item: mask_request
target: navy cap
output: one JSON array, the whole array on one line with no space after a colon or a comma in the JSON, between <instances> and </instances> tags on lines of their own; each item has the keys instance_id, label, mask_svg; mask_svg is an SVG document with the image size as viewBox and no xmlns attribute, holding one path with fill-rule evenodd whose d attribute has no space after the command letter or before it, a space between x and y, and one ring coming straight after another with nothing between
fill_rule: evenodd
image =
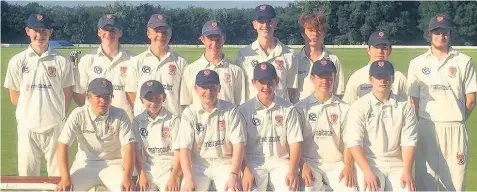
<instances>
[{"instance_id":1,"label":"navy cap","mask_svg":"<svg viewBox=\"0 0 477 192\"><path fill-rule=\"evenodd\" d=\"M449 20L446 16L442 15L439 15L432 17L430 21L428 26L428 30L429 32L439 28L448 29L450 30L451 29L451 25Z\"/></svg>"},{"instance_id":2,"label":"navy cap","mask_svg":"<svg viewBox=\"0 0 477 192\"><path fill-rule=\"evenodd\" d=\"M219 85L220 83L220 79L218 73L212 70L208 69L206 69L199 71L200 72L196 75L196 79L195 83L196 85L201 87L207 85L214 84Z\"/></svg>"},{"instance_id":3,"label":"navy cap","mask_svg":"<svg viewBox=\"0 0 477 192\"><path fill-rule=\"evenodd\" d=\"M220 35L224 35L225 33L224 28L221 24L214 20L210 20L205 23L202 28L202 35L208 36L209 35L217 34Z\"/></svg>"},{"instance_id":4,"label":"navy cap","mask_svg":"<svg viewBox=\"0 0 477 192\"><path fill-rule=\"evenodd\" d=\"M144 82L141 87L140 92L140 97L144 97L149 93L157 94L161 94L165 93L164 87L159 81L155 80L150 80L145 82Z\"/></svg>"},{"instance_id":5,"label":"navy cap","mask_svg":"<svg viewBox=\"0 0 477 192\"><path fill-rule=\"evenodd\" d=\"M318 75L324 73L337 73L336 67L334 63L331 60L327 59L321 59L323 60L318 60L315 62L314 62L311 70L311 74L314 75Z\"/></svg>"},{"instance_id":6,"label":"navy cap","mask_svg":"<svg viewBox=\"0 0 477 192\"><path fill-rule=\"evenodd\" d=\"M122 24L120 20L116 15L111 14L108 14L104 15L99 19L97 27L100 28L102 28L106 26L107 25L111 25L113 27L117 28L122 29Z\"/></svg>"},{"instance_id":7,"label":"navy cap","mask_svg":"<svg viewBox=\"0 0 477 192\"><path fill-rule=\"evenodd\" d=\"M375 61L372 63L371 64L369 72L369 75L372 76L387 75L394 76L394 69L393 64L388 61L384 60L377 60L379 61Z\"/></svg>"},{"instance_id":8,"label":"navy cap","mask_svg":"<svg viewBox=\"0 0 477 192\"><path fill-rule=\"evenodd\" d=\"M170 26L167 21L163 14L153 14L150 18L147 24L147 27L153 28L162 27L170 27Z\"/></svg>"},{"instance_id":9,"label":"navy cap","mask_svg":"<svg viewBox=\"0 0 477 192\"><path fill-rule=\"evenodd\" d=\"M379 31L371 34L368 41L368 45L378 45L380 44L391 45L391 43L388 38L388 36L385 32Z\"/></svg>"},{"instance_id":10,"label":"navy cap","mask_svg":"<svg viewBox=\"0 0 477 192\"><path fill-rule=\"evenodd\" d=\"M265 4L261 5L260 5L255 8L255 13L254 20L267 20L272 19L276 17L276 13L274 9L271 5Z\"/></svg>"},{"instance_id":11,"label":"navy cap","mask_svg":"<svg viewBox=\"0 0 477 192\"><path fill-rule=\"evenodd\" d=\"M268 81L274 80L278 78L275 67L271 64L266 62L262 63L257 64L254 68L253 79L254 80L270 80Z\"/></svg>"},{"instance_id":12,"label":"navy cap","mask_svg":"<svg viewBox=\"0 0 477 192\"><path fill-rule=\"evenodd\" d=\"M52 28L51 21L42 14L31 14L28 18L26 24L27 27L30 28L43 28L50 29Z\"/></svg>"},{"instance_id":13,"label":"navy cap","mask_svg":"<svg viewBox=\"0 0 477 192\"><path fill-rule=\"evenodd\" d=\"M94 94L95 95L113 95L113 87L112 82L104 78L96 78L91 81L88 86L88 92L90 92Z\"/></svg>"}]
</instances>

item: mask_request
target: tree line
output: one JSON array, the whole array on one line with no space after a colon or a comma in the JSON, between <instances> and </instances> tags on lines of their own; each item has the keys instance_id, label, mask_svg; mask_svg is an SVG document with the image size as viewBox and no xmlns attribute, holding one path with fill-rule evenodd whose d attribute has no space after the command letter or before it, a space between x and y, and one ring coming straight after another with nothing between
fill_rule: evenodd
<instances>
[{"instance_id":1,"label":"tree line","mask_svg":"<svg viewBox=\"0 0 477 192\"><path fill-rule=\"evenodd\" d=\"M477 1L439 1L435 2L425 1L385 1L381 2L375 1L299 1L290 3L285 7L275 7L279 23L276 35L284 44L303 44L303 40L300 34L300 27L297 21L301 14L324 9L328 21L329 29L324 44L347 45L365 44L370 34L377 30L382 30L390 35L394 44L407 45L422 45L427 44L426 38L427 26L431 17L437 14L444 14L451 18L454 28L452 35L452 45L477 45ZM10 4L1 0L1 43L29 43L24 30L27 17L32 13L42 13L53 20L54 33L52 39L70 41L76 44L94 44L99 43L96 30L98 19L104 14L111 13L119 15L124 22L123 36L120 43L133 44L140 44L149 43L146 34L146 24L150 16L155 13L164 13L173 28L173 33L171 43L196 45L200 43L198 39L202 26L207 20L215 19L225 25L227 35L226 44L249 44L255 40L256 34L251 25L254 8L242 9L233 8L223 9L212 9L197 7L167 9L160 6L151 4L129 5L123 2L114 2L108 3L103 6L80 6L74 7L52 6L44 7L35 2L24 5Z\"/></svg>"}]
</instances>

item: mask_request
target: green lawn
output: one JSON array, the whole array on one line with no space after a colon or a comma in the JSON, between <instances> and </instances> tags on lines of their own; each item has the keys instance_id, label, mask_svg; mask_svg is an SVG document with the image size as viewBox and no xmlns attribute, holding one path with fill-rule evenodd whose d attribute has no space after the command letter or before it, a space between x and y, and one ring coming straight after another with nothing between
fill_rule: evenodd
<instances>
[{"instance_id":1,"label":"green lawn","mask_svg":"<svg viewBox=\"0 0 477 192\"><path fill-rule=\"evenodd\" d=\"M14 116L14 107L10 102L7 89L2 88L2 98L1 109L2 109L1 122L1 175L17 175L17 160L16 128L16 124ZM470 151L469 164L467 176L467 183L466 190L477 191L477 162L477 140L475 139L477 124L477 113L474 112L467 124L470 141ZM356 70L368 62L368 58L365 49L331 49L338 56L344 66L346 79L350 76L352 72ZM421 49L394 49L390 59L397 69L406 74L409 61L427 50ZM9 59L15 54L23 50L25 48L1 48L1 83L3 88L4 77ZM174 48L174 50L191 62L198 59L203 50L199 48ZM237 49L230 48L223 50L229 59L234 60ZM477 57L477 50L462 50L462 52L473 57L475 61ZM131 48L130 50L136 53L143 52L146 48ZM70 49L61 50L65 55L69 55ZM79 49L84 53L93 49L90 48L86 49ZM46 170L42 168L42 175L46 175Z\"/></svg>"}]
</instances>

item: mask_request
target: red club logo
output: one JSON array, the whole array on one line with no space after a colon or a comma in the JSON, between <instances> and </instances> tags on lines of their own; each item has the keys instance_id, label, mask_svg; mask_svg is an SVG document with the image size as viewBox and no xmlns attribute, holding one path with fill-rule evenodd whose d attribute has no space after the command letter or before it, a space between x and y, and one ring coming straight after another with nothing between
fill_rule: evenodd
<instances>
[{"instance_id":1,"label":"red club logo","mask_svg":"<svg viewBox=\"0 0 477 192\"><path fill-rule=\"evenodd\" d=\"M150 81L146 83L146 86L151 87L153 85L153 81Z\"/></svg>"},{"instance_id":2,"label":"red club logo","mask_svg":"<svg viewBox=\"0 0 477 192\"><path fill-rule=\"evenodd\" d=\"M284 68L284 63L282 59L276 59L275 61L276 69L279 70L283 70Z\"/></svg>"},{"instance_id":3,"label":"red club logo","mask_svg":"<svg viewBox=\"0 0 477 192\"><path fill-rule=\"evenodd\" d=\"M170 64L168 68L169 68L169 74L171 75L175 75L176 73L176 65L172 64Z\"/></svg>"},{"instance_id":4,"label":"red club logo","mask_svg":"<svg viewBox=\"0 0 477 192\"><path fill-rule=\"evenodd\" d=\"M384 62L382 61L381 61L377 63L379 67L383 67L384 66Z\"/></svg>"},{"instance_id":5,"label":"red club logo","mask_svg":"<svg viewBox=\"0 0 477 192\"><path fill-rule=\"evenodd\" d=\"M56 77L57 75L57 71L56 67L51 66L47 68L47 73L49 77Z\"/></svg>"},{"instance_id":6,"label":"red club logo","mask_svg":"<svg viewBox=\"0 0 477 192\"><path fill-rule=\"evenodd\" d=\"M162 131L162 137L165 138L169 138L170 136L170 129L167 127L163 127L161 131Z\"/></svg>"},{"instance_id":7,"label":"red club logo","mask_svg":"<svg viewBox=\"0 0 477 192\"><path fill-rule=\"evenodd\" d=\"M449 77L454 78L456 75L457 70L456 67L452 66L451 67L450 66L448 70L449 72Z\"/></svg>"},{"instance_id":8,"label":"red club logo","mask_svg":"<svg viewBox=\"0 0 477 192\"><path fill-rule=\"evenodd\" d=\"M436 19L438 23L442 23L444 21L444 17L442 16L438 16Z\"/></svg>"},{"instance_id":9,"label":"red club logo","mask_svg":"<svg viewBox=\"0 0 477 192\"><path fill-rule=\"evenodd\" d=\"M219 120L218 123L218 130L221 131L225 130L226 127L225 120Z\"/></svg>"},{"instance_id":10,"label":"red club logo","mask_svg":"<svg viewBox=\"0 0 477 192\"><path fill-rule=\"evenodd\" d=\"M267 64L264 63L260 65L261 70L264 71L267 69Z\"/></svg>"},{"instance_id":11,"label":"red club logo","mask_svg":"<svg viewBox=\"0 0 477 192\"><path fill-rule=\"evenodd\" d=\"M37 14L36 17L38 21L42 21L43 20L43 16L41 14Z\"/></svg>"},{"instance_id":12,"label":"red club logo","mask_svg":"<svg viewBox=\"0 0 477 192\"><path fill-rule=\"evenodd\" d=\"M459 166L460 165L464 165L465 163L465 155L462 153L458 152L456 156L456 158Z\"/></svg>"},{"instance_id":13,"label":"red club logo","mask_svg":"<svg viewBox=\"0 0 477 192\"><path fill-rule=\"evenodd\" d=\"M261 5L260 7L260 11L263 11L261 12L266 11L266 5Z\"/></svg>"},{"instance_id":14,"label":"red club logo","mask_svg":"<svg viewBox=\"0 0 477 192\"><path fill-rule=\"evenodd\" d=\"M158 14L157 16L158 20L163 20L163 18L164 18L162 14Z\"/></svg>"},{"instance_id":15,"label":"red club logo","mask_svg":"<svg viewBox=\"0 0 477 192\"><path fill-rule=\"evenodd\" d=\"M112 16L111 14L107 14L106 17L107 20L109 20L113 17Z\"/></svg>"},{"instance_id":16,"label":"red club logo","mask_svg":"<svg viewBox=\"0 0 477 192\"><path fill-rule=\"evenodd\" d=\"M327 65L328 62L325 60L323 60L319 63L323 66Z\"/></svg>"},{"instance_id":17,"label":"red club logo","mask_svg":"<svg viewBox=\"0 0 477 192\"><path fill-rule=\"evenodd\" d=\"M378 32L377 36L378 35L377 37L380 39L384 37L384 33L382 32Z\"/></svg>"},{"instance_id":18,"label":"red club logo","mask_svg":"<svg viewBox=\"0 0 477 192\"><path fill-rule=\"evenodd\" d=\"M211 26L214 28L218 27L217 26L217 22L213 21L212 23L211 21Z\"/></svg>"},{"instance_id":19,"label":"red club logo","mask_svg":"<svg viewBox=\"0 0 477 192\"><path fill-rule=\"evenodd\" d=\"M336 124L338 119L338 115L336 113L332 113L330 116L330 120L332 124Z\"/></svg>"},{"instance_id":20,"label":"red club logo","mask_svg":"<svg viewBox=\"0 0 477 192\"><path fill-rule=\"evenodd\" d=\"M120 69L122 75L125 75L127 72L127 66L121 66Z\"/></svg>"},{"instance_id":21,"label":"red club logo","mask_svg":"<svg viewBox=\"0 0 477 192\"><path fill-rule=\"evenodd\" d=\"M226 83L230 83L231 81L231 74L229 73L224 73L224 80Z\"/></svg>"},{"instance_id":22,"label":"red club logo","mask_svg":"<svg viewBox=\"0 0 477 192\"><path fill-rule=\"evenodd\" d=\"M109 126L108 129L108 133L109 135L113 135L114 133L114 128L111 126Z\"/></svg>"},{"instance_id":23,"label":"red club logo","mask_svg":"<svg viewBox=\"0 0 477 192\"><path fill-rule=\"evenodd\" d=\"M278 125L282 125L283 123L283 116L281 115L277 115L275 116L275 120L277 124Z\"/></svg>"},{"instance_id":24,"label":"red club logo","mask_svg":"<svg viewBox=\"0 0 477 192\"><path fill-rule=\"evenodd\" d=\"M204 71L204 75L207 76L209 76L211 72L210 71L209 69L205 69Z\"/></svg>"}]
</instances>

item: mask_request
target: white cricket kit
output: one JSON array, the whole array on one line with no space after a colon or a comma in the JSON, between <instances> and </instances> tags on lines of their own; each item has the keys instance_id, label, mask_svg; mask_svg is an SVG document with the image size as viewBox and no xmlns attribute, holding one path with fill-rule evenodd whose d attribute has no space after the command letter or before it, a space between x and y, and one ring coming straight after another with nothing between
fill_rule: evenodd
<instances>
[{"instance_id":1,"label":"white cricket kit","mask_svg":"<svg viewBox=\"0 0 477 192\"><path fill-rule=\"evenodd\" d=\"M299 99L302 100L306 98L311 94L314 93L314 86L310 79L311 74L311 70L314 62L306 56L304 48L297 54L295 58L295 62L298 66L298 90L300 93ZM336 95L343 95L345 90L345 86L344 71L342 65L337 56L333 54L327 49L323 45L323 51L321 55L317 60L326 59L332 61L335 65L337 71L333 87L333 93Z\"/></svg>"},{"instance_id":2,"label":"white cricket kit","mask_svg":"<svg viewBox=\"0 0 477 192\"><path fill-rule=\"evenodd\" d=\"M286 100L290 100L288 93L288 88L298 88L298 68L296 63L294 63L293 54L293 49L290 48L276 39L277 43L275 48L268 56L263 50L259 44L258 39L250 45L240 49L237 55L236 62L234 62L244 70L246 79L247 99L252 99L258 94L252 83L253 77L253 73L255 65L262 62L267 62L271 63L275 67L279 80L277 88L275 92L277 96L284 98Z\"/></svg>"},{"instance_id":3,"label":"white cricket kit","mask_svg":"<svg viewBox=\"0 0 477 192\"><path fill-rule=\"evenodd\" d=\"M477 92L477 86L475 66L470 57L451 48L448 53L448 55L443 61L439 61L432 53L430 49L425 53L412 60L409 65L408 76L409 95L419 99L419 109L418 114L420 118L418 123L419 137L419 142L416 154L416 178L418 190L442 190L461 191L465 189L465 179L469 148L467 129L465 125L466 112L466 94Z\"/></svg>"},{"instance_id":4,"label":"white cricket kit","mask_svg":"<svg viewBox=\"0 0 477 192\"><path fill-rule=\"evenodd\" d=\"M351 104L361 97L371 92L372 87L369 81L369 76L370 64L366 65L353 73L348 80L343 98L343 101L349 104ZM392 85L392 91L404 99L408 99L407 88L407 81L405 76L401 72L396 70L394 74L394 81Z\"/></svg>"},{"instance_id":5,"label":"white cricket kit","mask_svg":"<svg viewBox=\"0 0 477 192\"><path fill-rule=\"evenodd\" d=\"M361 146L365 154L366 158L374 173L379 179L381 186L380 190L391 191L402 191L400 179L403 172L403 164L401 147L410 146L415 147L417 140L416 117L413 109L406 99L400 98L392 92L388 103L384 104L377 99L372 92L365 95L352 104L348 113L346 126L345 130L344 141L347 147ZM361 169L357 169L357 180L360 189L364 189L364 176Z\"/></svg>"},{"instance_id":6,"label":"white cricket kit","mask_svg":"<svg viewBox=\"0 0 477 192\"><path fill-rule=\"evenodd\" d=\"M163 108L158 116L154 120L149 116L146 111L136 116L132 122L132 128L135 132L137 141L136 144L136 149L141 150L144 158L143 166L148 176L148 179L156 186L152 188L156 188L164 192L172 170L174 151L177 147L177 135L178 135L180 119L164 108Z\"/></svg>"},{"instance_id":7,"label":"white cricket kit","mask_svg":"<svg viewBox=\"0 0 477 192\"><path fill-rule=\"evenodd\" d=\"M162 58L157 58L151 51L149 47L148 50L132 58L130 67L127 72L124 90L127 92L137 92L134 104L134 115L136 116L142 113L145 109L140 99L140 89L143 83L149 80L156 80L163 84L165 92L167 96L164 105L171 113L177 116L183 111L179 100L181 94L180 89L183 72L188 63L186 59L174 52L170 51Z\"/></svg>"},{"instance_id":8,"label":"white cricket kit","mask_svg":"<svg viewBox=\"0 0 477 192\"><path fill-rule=\"evenodd\" d=\"M181 118L179 140L179 148L185 148L191 150L192 174L197 191L207 191L212 180L218 190L223 190L227 182L230 172L233 145L242 143L245 144L246 140L246 134L244 128L244 123L241 115L237 112L237 108L234 104L221 100L219 100L215 109L210 113L204 110L200 103L194 103L185 108Z\"/></svg>"},{"instance_id":9,"label":"white cricket kit","mask_svg":"<svg viewBox=\"0 0 477 192\"><path fill-rule=\"evenodd\" d=\"M193 103L200 103L200 98L195 92L195 80L196 76L200 71L204 69L208 69L216 71L220 77L220 81L221 89L218 96L219 99L232 103L238 106L239 105L245 102L246 93L246 89L245 87L246 81L243 70L238 66L234 64L230 61L224 56L220 64L215 65L206 60L203 54L199 59L187 66L184 71L183 80L183 86L181 86L181 105L189 105Z\"/></svg>"},{"instance_id":10,"label":"white cricket kit","mask_svg":"<svg viewBox=\"0 0 477 192\"><path fill-rule=\"evenodd\" d=\"M244 116L246 123L247 140L246 153L248 166L253 172L257 186L255 190L262 191L267 190L267 186L270 178L271 186L276 190L288 189L285 182L285 178L288 172L289 164L289 145L303 141L302 132L300 126L298 113L291 103L275 95L274 102L268 107L264 106L256 97L239 106L240 113Z\"/></svg>"},{"instance_id":11,"label":"white cricket kit","mask_svg":"<svg viewBox=\"0 0 477 192\"><path fill-rule=\"evenodd\" d=\"M103 116L97 116L92 112L89 104L74 109L65 124L64 128L58 140L58 142L71 146L75 140L78 140L78 151L70 171L72 183L75 191L86 191L93 187L103 184L111 191L120 191L124 173L123 168L121 150L123 146L136 142L135 135L131 129L130 120L124 110L111 106L108 112Z\"/></svg>"},{"instance_id":12,"label":"white cricket kit","mask_svg":"<svg viewBox=\"0 0 477 192\"><path fill-rule=\"evenodd\" d=\"M78 69L79 75L77 80L76 78L76 85L73 91L80 94L85 94L89 84L93 79L100 78L105 78L112 82L114 91L113 90L112 106L120 108L126 111L130 119L132 119L132 107L128 101L125 89L126 81L126 74L131 65L130 62L130 58L134 56L134 54L119 47L119 53L114 57L112 61L103 53L101 46L97 50L83 56L78 63Z\"/></svg>"},{"instance_id":13,"label":"white cricket kit","mask_svg":"<svg viewBox=\"0 0 477 192\"><path fill-rule=\"evenodd\" d=\"M47 170L49 176L55 176L59 174L57 166L56 149L56 142L63 125L66 118L65 103L65 97L63 89L74 85L72 65L68 61L61 53L49 47L47 51L41 55L37 55L31 47L28 48L12 57L9 62L5 78L4 87L19 92L18 103L16 107L16 115L18 139L18 171L20 176L39 176L41 162L43 156L47 161Z\"/></svg>"},{"instance_id":14,"label":"white cricket kit","mask_svg":"<svg viewBox=\"0 0 477 192\"><path fill-rule=\"evenodd\" d=\"M299 112L301 120L301 125L303 133L302 154L302 158L309 166L315 178L320 178L322 173L325 182L335 191L354 191L357 189L346 187L343 179L340 184L339 179L340 174L344 167L344 144L342 139L346 121L347 114L350 106L342 101L337 97L333 95L328 101L323 102L319 101L313 93L296 104L295 106ZM315 179L311 188L306 187L305 190L314 191L323 190L321 180Z\"/></svg>"}]
</instances>

